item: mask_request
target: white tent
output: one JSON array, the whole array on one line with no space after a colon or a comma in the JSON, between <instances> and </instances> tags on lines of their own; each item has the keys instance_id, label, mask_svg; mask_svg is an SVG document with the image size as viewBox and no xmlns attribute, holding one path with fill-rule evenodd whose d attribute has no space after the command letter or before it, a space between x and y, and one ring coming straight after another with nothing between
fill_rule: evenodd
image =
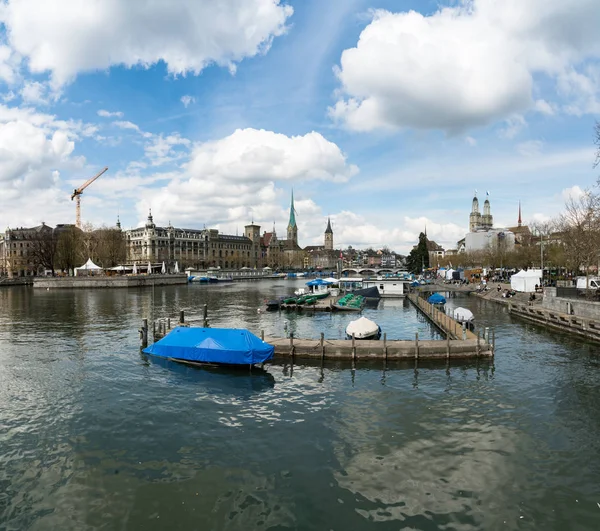
<instances>
[{"instance_id":1,"label":"white tent","mask_svg":"<svg viewBox=\"0 0 600 531\"><path fill-rule=\"evenodd\" d=\"M134 263L132 273L133 275L137 275L138 274L137 267L137 263Z\"/></svg>"},{"instance_id":2,"label":"white tent","mask_svg":"<svg viewBox=\"0 0 600 531\"><path fill-rule=\"evenodd\" d=\"M542 271L531 269L527 271L523 270L511 276L511 289L521 292L534 292L536 285L541 285Z\"/></svg>"},{"instance_id":3,"label":"white tent","mask_svg":"<svg viewBox=\"0 0 600 531\"><path fill-rule=\"evenodd\" d=\"M147 267L147 274L151 274L152 272L152 267L150 262L149 260Z\"/></svg>"},{"instance_id":4,"label":"white tent","mask_svg":"<svg viewBox=\"0 0 600 531\"><path fill-rule=\"evenodd\" d=\"M83 265L79 267L75 268L75 276L82 274L91 274L99 272L103 270L103 269L92 262L91 258L88 258L88 261Z\"/></svg>"},{"instance_id":5,"label":"white tent","mask_svg":"<svg viewBox=\"0 0 600 531\"><path fill-rule=\"evenodd\" d=\"M174 268L174 273L178 273L180 272L179 269L178 263L176 260Z\"/></svg>"},{"instance_id":6,"label":"white tent","mask_svg":"<svg viewBox=\"0 0 600 531\"><path fill-rule=\"evenodd\" d=\"M448 280L452 280L453 278L453 273L456 271L450 268L445 273L445 279Z\"/></svg>"}]
</instances>

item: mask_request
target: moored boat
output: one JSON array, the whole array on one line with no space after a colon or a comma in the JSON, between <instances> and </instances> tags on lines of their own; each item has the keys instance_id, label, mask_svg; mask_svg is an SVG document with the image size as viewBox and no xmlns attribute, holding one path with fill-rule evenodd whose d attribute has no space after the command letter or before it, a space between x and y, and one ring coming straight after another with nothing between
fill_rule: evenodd
<instances>
[{"instance_id":1,"label":"moored boat","mask_svg":"<svg viewBox=\"0 0 600 531\"><path fill-rule=\"evenodd\" d=\"M349 293L339 299L337 303L333 305L333 308L340 311L361 311L365 304L365 298L359 295L354 295L353 293Z\"/></svg>"},{"instance_id":2,"label":"moored boat","mask_svg":"<svg viewBox=\"0 0 600 531\"><path fill-rule=\"evenodd\" d=\"M474 317L473 313L469 310L465 308L461 307L456 307L452 312L452 317L458 322L465 325L467 329L472 330L474 329Z\"/></svg>"},{"instance_id":3,"label":"moored boat","mask_svg":"<svg viewBox=\"0 0 600 531\"><path fill-rule=\"evenodd\" d=\"M183 363L198 364L251 365L267 362L273 357L274 347L263 341L246 329L181 327L177 327L159 341L144 349L143 353Z\"/></svg>"},{"instance_id":4,"label":"moored boat","mask_svg":"<svg viewBox=\"0 0 600 531\"><path fill-rule=\"evenodd\" d=\"M346 334L349 339L353 337L356 339L364 339L362 340L372 339L376 340L381 338L381 329L379 325L373 321L363 316L349 323L346 329Z\"/></svg>"}]
</instances>

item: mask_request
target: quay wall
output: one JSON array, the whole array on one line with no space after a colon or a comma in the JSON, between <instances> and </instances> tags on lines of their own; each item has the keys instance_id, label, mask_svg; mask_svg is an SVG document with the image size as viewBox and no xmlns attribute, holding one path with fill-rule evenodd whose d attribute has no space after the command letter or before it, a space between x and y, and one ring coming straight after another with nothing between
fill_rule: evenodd
<instances>
[{"instance_id":1,"label":"quay wall","mask_svg":"<svg viewBox=\"0 0 600 531\"><path fill-rule=\"evenodd\" d=\"M508 309L510 314L515 315L545 327L555 329L597 342L600 342L600 321L548 309L538 305L534 305L514 303L508 303Z\"/></svg>"},{"instance_id":2,"label":"quay wall","mask_svg":"<svg viewBox=\"0 0 600 531\"><path fill-rule=\"evenodd\" d=\"M586 300L582 298L580 299L557 297L557 292L556 288L544 288L544 295L542 301L542 306L547 309L552 311L559 312L569 315L573 315L588 319L592 319L600 321L600 302Z\"/></svg>"},{"instance_id":3,"label":"quay wall","mask_svg":"<svg viewBox=\"0 0 600 531\"><path fill-rule=\"evenodd\" d=\"M141 287L188 284L187 274L176 274L166 275L158 274L156 275L103 276L71 277L36 277L33 284L33 288L65 289L92 288L118 288Z\"/></svg>"},{"instance_id":4,"label":"quay wall","mask_svg":"<svg viewBox=\"0 0 600 531\"><path fill-rule=\"evenodd\" d=\"M34 277L28 276L23 277L18 277L10 278L6 277L4 278L0 278L0 287L18 286L23 285L32 285Z\"/></svg>"}]
</instances>

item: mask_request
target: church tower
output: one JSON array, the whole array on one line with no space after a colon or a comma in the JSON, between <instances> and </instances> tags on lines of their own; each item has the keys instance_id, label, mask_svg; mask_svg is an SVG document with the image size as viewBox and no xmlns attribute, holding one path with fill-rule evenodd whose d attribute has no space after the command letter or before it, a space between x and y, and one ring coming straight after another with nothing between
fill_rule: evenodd
<instances>
[{"instance_id":1,"label":"church tower","mask_svg":"<svg viewBox=\"0 0 600 531\"><path fill-rule=\"evenodd\" d=\"M287 229L287 235L288 245L295 247L298 245L298 230L295 217L294 199L292 190L291 200L290 213L289 221Z\"/></svg>"},{"instance_id":2,"label":"church tower","mask_svg":"<svg viewBox=\"0 0 600 531\"><path fill-rule=\"evenodd\" d=\"M331 226L330 220L328 217L328 220L327 227L324 234L324 250L329 251L333 250L333 232Z\"/></svg>"},{"instance_id":3,"label":"church tower","mask_svg":"<svg viewBox=\"0 0 600 531\"><path fill-rule=\"evenodd\" d=\"M481 219L481 224L483 229L488 230L492 229L493 225L493 218L491 214L491 211L489 199L486 197L484 204L483 215Z\"/></svg>"},{"instance_id":4,"label":"church tower","mask_svg":"<svg viewBox=\"0 0 600 531\"><path fill-rule=\"evenodd\" d=\"M472 211L469 217L469 231L474 232L480 228L481 224L481 215L479 211L479 203L476 194L476 192L472 202Z\"/></svg>"}]
</instances>

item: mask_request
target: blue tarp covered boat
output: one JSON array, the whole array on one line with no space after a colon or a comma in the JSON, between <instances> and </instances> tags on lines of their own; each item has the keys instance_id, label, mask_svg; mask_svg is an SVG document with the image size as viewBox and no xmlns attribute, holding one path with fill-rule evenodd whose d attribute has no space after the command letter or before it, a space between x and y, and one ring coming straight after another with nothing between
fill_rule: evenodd
<instances>
[{"instance_id":1,"label":"blue tarp covered boat","mask_svg":"<svg viewBox=\"0 0 600 531\"><path fill-rule=\"evenodd\" d=\"M447 303L445 297L438 293L435 293L428 298L428 302L431 304L443 304Z\"/></svg>"},{"instance_id":2,"label":"blue tarp covered boat","mask_svg":"<svg viewBox=\"0 0 600 531\"><path fill-rule=\"evenodd\" d=\"M265 362L273 357L274 347L266 343L246 329L210 328L177 327L162 339L142 351L147 354L182 362L236 365L251 365Z\"/></svg>"}]
</instances>

